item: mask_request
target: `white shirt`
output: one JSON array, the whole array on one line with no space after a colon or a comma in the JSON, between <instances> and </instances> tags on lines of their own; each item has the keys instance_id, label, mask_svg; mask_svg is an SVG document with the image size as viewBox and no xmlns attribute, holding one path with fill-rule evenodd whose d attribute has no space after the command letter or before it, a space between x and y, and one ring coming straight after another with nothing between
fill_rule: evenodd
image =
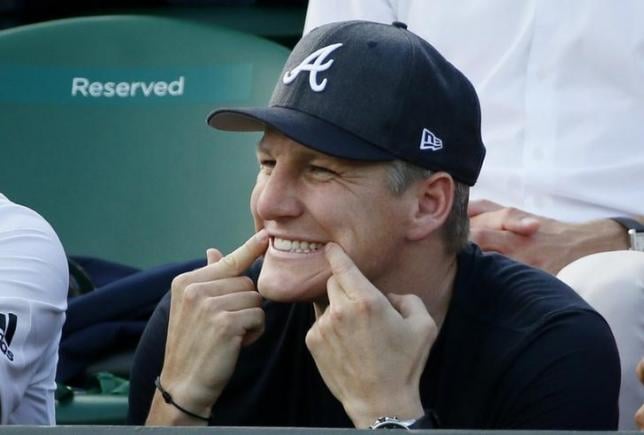
<instances>
[{"instance_id":1,"label":"white shirt","mask_svg":"<svg viewBox=\"0 0 644 435\"><path fill-rule=\"evenodd\" d=\"M26 424L55 425L54 400L56 367L58 358L58 350L65 314L69 275L66 257L60 242L50 225L34 211L11 202L0 193L0 424Z\"/></svg>"},{"instance_id":2,"label":"white shirt","mask_svg":"<svg viewBox=\"0 0 644 435\"><path fill-rule=\"evenodd\" d=\"M541 215L572 222L621 215L644 215L644 0L310 0L305 31L327 22L360 19L390 23L395 20L406 22L409 28L432 44L471 80L478 92L482 108L482 133L487 153L479 181L470 194L472 198L485 198Z\"/></svg>"}]
</instances>

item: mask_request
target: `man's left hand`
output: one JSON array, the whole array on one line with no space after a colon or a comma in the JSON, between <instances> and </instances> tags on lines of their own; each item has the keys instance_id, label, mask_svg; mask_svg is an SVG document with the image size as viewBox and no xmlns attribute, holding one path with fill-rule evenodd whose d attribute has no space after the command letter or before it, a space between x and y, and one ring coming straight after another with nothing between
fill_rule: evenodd
<instances>
[{"instance_id":1,"label":"man's left hand","mask_svg":"<svg viewBox=\"0 0 644 435\"><path fill-rule=\"evenodd\" d=\"M495 251L525 263L542 269L556 275L563 267L581 257L598 252L623 249L627 249L626 233L622 227L614 221L606 219L580 223L567 223L531 214L518 209L506 207L487 200L476 200L470 202L468 213L470 217L470 239L481 247L485 251Z\"/></svg>"},{"instance_id":2,"label":"man's left hand","mask_svg":"<svg viewBox=\"0 0 644 435\"><path fill-rule=\"evenodd\" d=\"M339 245L328 242L325 252L333 274L327 283L329 305L324 310L316 305L316 321L307 334L306 343L326 384L358 428L366 428L380 416L396 416L403 419L420 417L424 413L419 391L419 384L429 353L438 333L436 325L421 299L414 295L382 294L363 274Z\"/></svg>"}]
</instances>

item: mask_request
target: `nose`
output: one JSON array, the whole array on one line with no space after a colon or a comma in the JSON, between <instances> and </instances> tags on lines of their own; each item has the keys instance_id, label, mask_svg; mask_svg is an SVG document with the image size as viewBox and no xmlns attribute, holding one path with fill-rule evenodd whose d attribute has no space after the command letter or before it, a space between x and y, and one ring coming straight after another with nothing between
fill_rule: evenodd
<instances>
[{"instance_id":1,"label":"nose","mask_svg":"<svg viewBox=\"0 0 644 435\"><path fill-rule=\"evenodd\" d=\"M295 176L289 173L287 169L276 165L270 176L265 176L262 180L258 180L256 187L256 211L260 218L265 221L286 219L296 217L300 215L302 211L302 205L298 197L297 181Z\"/></svg>"}]
</instances>

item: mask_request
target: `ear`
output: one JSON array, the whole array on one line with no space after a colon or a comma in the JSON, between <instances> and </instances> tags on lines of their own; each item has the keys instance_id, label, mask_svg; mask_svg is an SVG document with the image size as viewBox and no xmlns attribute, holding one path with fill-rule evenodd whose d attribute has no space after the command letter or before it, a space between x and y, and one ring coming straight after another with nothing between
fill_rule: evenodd
<instances>
[{"instance_id":1,"label":"ear","mask_svg":"<svg viewBox=\"0 0 644 435\"><path fill-rule=\"evenodd\" d=\"M445 172L438 172L429 177L420 181L414 186L416 195L415 200L414 207L408 228L407 235L408 239L413 240L421 240L427 237L432 233L438 230L444 223L451 212L455 187L455 183L451 176Z\"/></svg>"}]
</instances>

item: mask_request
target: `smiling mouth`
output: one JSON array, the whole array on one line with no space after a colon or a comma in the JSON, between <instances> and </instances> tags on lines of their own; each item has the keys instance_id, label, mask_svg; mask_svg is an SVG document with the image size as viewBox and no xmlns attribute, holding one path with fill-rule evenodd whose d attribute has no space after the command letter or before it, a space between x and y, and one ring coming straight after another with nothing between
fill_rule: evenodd
<instances>
[{"instance_id":1,"label":"smiling mouth","mask_svg":"<svg viewBox=\"0 0 644 435\"><path fill-rule=\"evenodd\" d=\"M291 240L274 237L272 239L272 244L273 248L279 251L283 252L294 253L309 254L314 253L320 250L324 245L324 243L318 242L312 242L296 240Z\"/></svg>"}]
</instances>

